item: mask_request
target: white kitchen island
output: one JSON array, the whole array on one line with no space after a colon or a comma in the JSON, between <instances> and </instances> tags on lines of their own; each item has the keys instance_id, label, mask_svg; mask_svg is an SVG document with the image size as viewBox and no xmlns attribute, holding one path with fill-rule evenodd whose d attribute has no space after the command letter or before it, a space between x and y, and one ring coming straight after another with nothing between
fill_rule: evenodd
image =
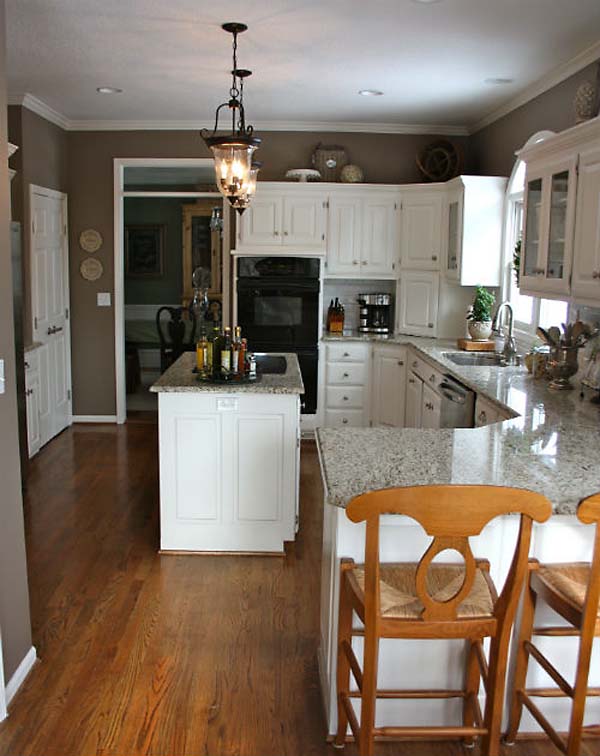
<instances>
[{"instance_id":1,"label":"white kitchen island","mask_svg":"<svg viewBox=\"0 0 600 756\"><path fill-rule=\"evenodd\" d=\"M298 504L300 428L300 396L304 390L296 354L283 354L287 362L285 373L260 375L257 383L226 386L199 382L194 372L195 353L185 353L160 378L150 390L159 394L160 548L166 552L217 552L284 553L284 542L294 540L297 526Z\"/></svg>"}]
</instances>

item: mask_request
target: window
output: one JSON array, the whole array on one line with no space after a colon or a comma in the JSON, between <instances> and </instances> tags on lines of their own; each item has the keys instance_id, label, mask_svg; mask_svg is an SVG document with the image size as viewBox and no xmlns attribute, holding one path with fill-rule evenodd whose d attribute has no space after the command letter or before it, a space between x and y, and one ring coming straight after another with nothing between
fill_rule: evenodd
<instances>
[{"instance_id":1,"label":"window","mask_svg":"<svg viewBox=\"0 0 600 756\"><path fill-rule=\"evenodd\" d=\"M568 305L567 301L544 299L521 294L517 286L513 260L513 256L516 244L522 238L525 182L525 163L521 160L517 160L507 187L507 194L505 224L503 299L508 300L513 307L515 337L522 342L522 346L528 348L538 326L548 327L568 321ZM527 145L541 141L551 135L553 132L540 132L527 141Z\"/></svg>"}]
</instances>

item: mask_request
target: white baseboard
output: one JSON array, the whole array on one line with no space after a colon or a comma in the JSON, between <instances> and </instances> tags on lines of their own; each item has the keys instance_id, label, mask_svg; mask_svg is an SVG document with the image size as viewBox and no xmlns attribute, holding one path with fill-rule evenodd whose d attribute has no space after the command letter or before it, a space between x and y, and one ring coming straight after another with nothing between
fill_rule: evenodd
<instances>
[{"instance_id":1,"label":"white baseboard","mask_svg":"<svg viewBox=\"0 0 600 756\"><path fill-rule=\"evenodd\" d=\"M117 415L74 415L72 419L73 419L73 423L117 423Z\"/></svg>"},{"instance_id":2,"label":"white baseboard","mask_svg":"<svg viewBox=\"0 0 600 756\"><path fill-rule=\"evenodd\" d=\"M10 679L6 686L6 704L9 705L11 701L30 672L37 660L36 648L32 646L27 653Z\"/></svg>"}]
</instances>

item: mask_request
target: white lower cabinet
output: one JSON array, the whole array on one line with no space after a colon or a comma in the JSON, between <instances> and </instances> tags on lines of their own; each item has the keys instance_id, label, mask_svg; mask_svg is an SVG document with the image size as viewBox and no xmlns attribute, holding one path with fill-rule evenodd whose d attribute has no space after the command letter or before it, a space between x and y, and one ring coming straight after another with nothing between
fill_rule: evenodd
<instances>
[{"instance_id":1,"label":"white lower cabinet","mask_svg":"<svg viewBox=\"0 0 600 756\"><path fill-rule=\"evenodd\" d=\"M396 330L400 333L422 336L436 336L439 298L439 273L424 271L403 271L397 286L397 315Z\"/></svg>"},{"instance_id":2,"label":"white lower cabinet","mask_svg":"<svg viewBox=\"0 0 600 756\"><path fill-rule=\"evenodd\" d=\"M160 549L171 551L249 551L283 552L285 541L294 540L298 490L299 400L297 395L190 393L159 393L160 511Z\"/></svg>"},{"instance_id":3,"label":"white lower cabinet","mask_svg":"<svg viewBox=\"0 0 600 756\"><path fill-rule=\"evenodd\" d=\"M41 446L40 413L40 376L38 354L34 351L26 353L25 362L25 387L26 403L27 437L28 453L29 457L34 456L39 450Z\"/></svg>"},{"instance_id":4,"label":"white lower cabinet","mask_svg":"<svg viewBox=\"0 0 600 756\"><path fill-rule=\"evenodd\" d=\"M392 345L374 345L373 350L373 369L371 389L371 425L378 426L403 427L405 418L406 380L406 371L407 347Z\"/></svg>"},{"instance_id":5,"label":"white lower cabinet","mask_svg":"<svg viewBox=\"0 0 600 756\"><path fill-rule=\"evenodd\" d=\"M423 382L420 377L411 371L408 376L406 386L405 424L406 428L421 428L421 416L423 389Z\"/></svg>"},{"instance_id":6,"label":"white lower cabinet","mask_svg":"<svg viewBox=\"0 0 600 756\"><path fill-rule=\"evenodd\" d=\"M481 427L509 419L514 415L509 412L503 412L499 407L480 395L478 394L476 398L475 409L475 427Z\"/></svg>"},{"instance_id":7,"label":"white lower cabinet","mask_svg":"<svg viewBox=\"0 0 600 756\"><path fill-rule=\"evenodd\" d=\"M367 343L354 342L326 343L325 354L326 358L325 375L325 426L335 428L347 426L362 427L368 424L368 395L370 355L371 345Z\"/></svg>"},{"instance_id":8,"label":"white lower cabinet","mask_svg":"<svg viewBox=\"0 0 600 756\"><path fill-rule=\"evenodd\" d=\"M438 429L441 425L441 406L442 400L439 394L429 387L431 386L424 383L423 387L421 411L421 428L428 429Z\"/></svg>"}]
</instances>

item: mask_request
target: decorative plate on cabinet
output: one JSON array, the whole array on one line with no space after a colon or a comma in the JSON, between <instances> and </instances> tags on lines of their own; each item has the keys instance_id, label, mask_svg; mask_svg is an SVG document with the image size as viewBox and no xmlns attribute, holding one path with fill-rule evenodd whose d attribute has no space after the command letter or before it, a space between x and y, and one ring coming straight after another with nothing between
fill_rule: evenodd
<instances>
[{"instance_id":1,"label":"decorative plate on cabinet","mask_svg":"<svg viewBox=\"0 0 600 756\"><path fill-rule=\"evenodd\" d=\"M103 243L103 238L99 231L92 229L87 229L82 231L79 237L79 243L81 248L86 252L91 254L97 252L101 247Z\"/></svg>"},{"instance_id":2,"label":"decorative plate on cabinet","mask_svg":"<svg viewBox=\"0 0 600 756\"><path fill-rule=\"evenodd\" d=\"M103 264L96 258L88 257L81 262L80 269L80 273L83 279L89 281L97 281L103 274Z\"/></svg>"}]
</instances>

